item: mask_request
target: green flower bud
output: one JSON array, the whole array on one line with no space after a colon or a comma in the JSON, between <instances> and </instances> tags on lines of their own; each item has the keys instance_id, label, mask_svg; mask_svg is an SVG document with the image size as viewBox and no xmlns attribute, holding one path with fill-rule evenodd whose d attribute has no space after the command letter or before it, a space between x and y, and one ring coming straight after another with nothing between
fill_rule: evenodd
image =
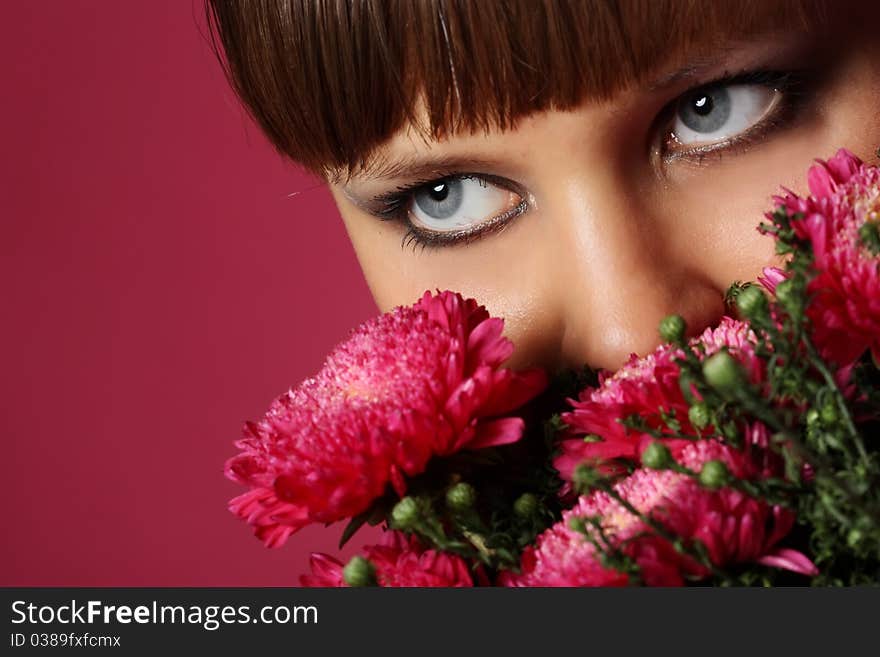
<instances>
[{"instance_id":1,"label":"green flower bud","mask_svg":"<svg viewBox=\"0 0 880 657\"><path fill-rule=\"evenodd\" d=\"M732 446L740 445L741 437L740 431L735 421L728 421L719 428L720 435L726 440L726 442Z\"/></svg>"},{"instance_id":2,"label":"green flower bud","mask_svg":"<svg viewBox=\"0 0 880 657\"><path fill-rule=\"evenodd\" d=\"M749 319L760 319L766 317L768 309L768 302L766 297L760 288L754 285L751 285L741 290L736 299L736 304L742 314Z\"/></svg>"},{"instance_id":3,"label":"green flower bud","mask_svg":"<svg viewBox=\"0 0 880 657\"><path fill-rule=\"evenodd\" d=\"M727 289L724 294L724 300L726 307L735 303L736 298L744 287L742 283L737 281L730 285Z\"/></svg>"},{"instance_id":4,"label":"green flower bud","mask_svg":"<svg viewBox=\"0 0 880 657\"><path fill-rule=\"evenodd\" d=\"M707 382L724 397L735 397L746 382L745 376L741 366L727 351L719 351L706 359L702 366L702 372Z\"/></svg>"},{"instance_id":5,"label":"green flower bud","mask_svg":"<svg viewBox=\"0 0 880 657\"><path fill-rule=\"evenodd\" d=\"M787 279L782 281L776 286L775 293L778 301L790 314L797 322L802 319L806 302L806 296L795 284L795 280Z\"/></svg>"},{"instance_id":6,"label":"green flower bud","mask_svg":"<svg viewBox=\"0 0 880 657\"><path fill-rule=\"evenodd\" d=\"M657 470L665 470L672 466L674 462L670 451L667 446L659 442L651 442L642 453L641 458L642 464L647 468Z\"/></svg>"},{"instance_id":7,"label":"green flower bud","mask_svg":"<svg viewBox=\"0 0 880 657\"><path fill-rule=\"evenodd\" d=\"M880 222L873 220L869 220L861 226L858 231L860 242L873 255L880 255ZM872 213L875 215L878 213Z\"/></svg>"},{"instance_id":8,"label":"green flower bud","mask_svg":"<svg viewBox=\"0 0 880 657\"><path fill-rule=\"evenodd\" d=\"M570 518L568 522L569 527L574 531L580 533L586 533L587 529L586 523L584 519L580 517L575 516Z\"/></svg>"},{"instance_id":9,"label":"green flower bud","mask_svg":"<svg viewBox=\"0 0 880 657\"><path fill-rule=\"evenodd\" d=\"M861 543L864 538L864 533L861 529L856 527L849 530L847 537L847 545L851 548L856 548Z\"/></svg>"},{"instance_id":10,"label":"green flower bud","mask_svg":"<svg viewBox=\"0 0 880 657\"><path fill-rule=\"evenodd\" d=\"M808 437L813 438L820 436L822 434L823 430L821 421L819 411L814 408L810 408L805 415L807 435Z\"/></svg>"},{"instance_id":11,"label":"green flower bud","mask_svg":"<svg viewBox=\"0 0 880 657\"><path fill-rule=\"evenodd\" d=\"M343 580L351 587L377 586L375 569L372 563L362 556L355 556L343 567Z\"/></svg>"},{"instance_id":12,"label":"green flower bud","mask_svg":"<svg viewBox=\"0 0 880 657\"><path fill-rule=\"evenodd\" d=\"M659 325L659 332L661 339L666 342L677 343L681 342L684 338L686 329L686 321L679 315L670 315L663 318Z\"/></svg>"},{"instance_id":13,"label":"green flower bud","mask_svg":"<svg viewBox=\"0 0 880 657\"><path fill-rule=\"evenodd\" d=\"M515 500L513 507L514 513L521 518L526 519L533 517L538 507L538 501L536 495L529 493L525 493Z\"/></svg>"},{"instance_id":14,"label":"green flower bud","mask_svg":"<svg viewBox=\"0 0 880 657\"><path fill-rule=\"evenodd\" d=\"M782 305L787 307L793 303L795 294L794 281L790 279L786 279L779 282L775 289L775 295L777 299Z\"/></svg>"},{"instance_id":15,"label":"green flower bud","mask_svg":"<svg viewBox=\"0 0 880 657\"><path fill-rule=\"evenodd\" d=\"M602 475L593 467L586 464L581 464L575 468L572 478L572 483L576 491L580 494L586 494L593 490L603 479Z\"/></svg>"},{"instance_id":16,"label":"green flower bud","mask_svg":"<svg viewBox=\"0 0 880 657\"><path fill-rule=\"evenodd\" d=\"M408 529L413 527L419 518L419 510L416 500L408 496L401 499L393 508L391 514L392 521L395 527L399 529Z\"/></svg>"},{"instance_id":17,"label":"green flower bud","mask_svg":"<svg viewBox=\"0 0 880 657\"><path fill-rule=\"evenodd\" d=\"M836 424L840 418L839 410L835 399L829 395L824 401L819 411L822 422L827 426Z\"/></svg>"},{"instance_id":18,"label":"green flower bud","mask_svg":"<svg viewBox=\"0 0 880 657\"><path fill-rule=\"evenodd\" d=\"M699 480L701 484L707 488L714 489L720 488L728 483L730 479L730 474L725 462L718 460L711 460L704 463L699 475Z\"/></svg>"},{"instance_id":19,"label":"green flower bud","mask_svg":"<svg viewBox=\"0 0 880 657\"><path fill-rule=\"evenodd\" d=\"M470 484L462 482L455 485L447 491L446 498L447 505L454 511L465 511L473 507L476 501L476 491Z\"/></svg>"},{"instance_id":20,"label":"green flower bud","mask_svg":"<svg viewBox=\"0 0 880 657\"><path fill-rule=\"evenodd\" d=\"M711 421L711 413L707 404L703 402L699 402L690 407L688 414L689 420L692 426L698 429L703 429L709 425Z\"/></svg>"}]
</instances>

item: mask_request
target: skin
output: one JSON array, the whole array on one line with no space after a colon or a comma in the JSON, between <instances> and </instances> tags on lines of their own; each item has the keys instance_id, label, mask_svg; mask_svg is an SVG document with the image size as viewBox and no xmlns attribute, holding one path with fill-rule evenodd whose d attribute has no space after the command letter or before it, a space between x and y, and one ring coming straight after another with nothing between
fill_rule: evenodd
<instances>
[{"instance_id":1,"label":"skin","mask_svg":"<svg viewBox=\"0 0 880 657\"><path fill-rule=\"evenodd\" d=\"M502 229L465 244L411 248L400 244L407 228L397 222L381 221L363 209L363 199L392 189L408 179L381 180L359 177L329 185L379 309L411 303L427 289L452 289L477 299L505 321L505 332L517 344L512 366L581 366L615 369L632 353L644 354L658 344L657 325L664 316L674 313L684 316L692 335L717 322L724 313L723 294L732 282L753 280L766 265L777 264L772 241L755 230L780 185L805 193L806 169L815 157L827 158L844 146L869 163L875 161L880 138L880 47L865 40L841 38L853 47L821 55L815 65L828 74L794 119L755 137L750 144L719 149L702 157L664 157L660 145L669 143L667 127L657 125L658 113L683 93L733 70L802 64L815 44L800 36L787 43L776 35L748 43L728 44L706 65L656 89L649 83L624 90L605 103L587 101L573 111L550 111L528 116L512 130L453 135L438 141L424 141L411 125L392 136L376 154L390 163L411 155L454 155L492 159L495 165L477 170L516 182L530 206ZM661 80L693 62L685 58L665 65L654 79Z\"/></svg>"}]
</instances>

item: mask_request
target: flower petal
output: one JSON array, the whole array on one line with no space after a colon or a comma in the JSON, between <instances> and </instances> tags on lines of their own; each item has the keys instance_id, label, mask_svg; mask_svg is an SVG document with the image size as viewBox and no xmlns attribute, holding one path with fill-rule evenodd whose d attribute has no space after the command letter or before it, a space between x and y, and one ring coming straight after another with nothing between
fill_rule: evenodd
<instances>
[{"instance_id":1,"label":"flower petal","mask_svg":"<svg viewBox=\"0 0 880 657\"><path fill-rule=\"evenodd\" d=\"M497 420L481 423L474 436L465 446L469 449L476 449L508 444L518 441L522 436L525 424L521 418L503 418Z\"/></svg>"},{"instance_id":2,"label":"flower petal","mask_svg":"<svg viewBox=\"0 0 880 657\"><path fill-rule=\"evenodd\" d=\"M802 553L793 549L781 548L758 559L757 562L763 565L785 569L794 572L809 576L814 576L818 575L819 571L812 561Z\"/></svg>"}]
</instances>

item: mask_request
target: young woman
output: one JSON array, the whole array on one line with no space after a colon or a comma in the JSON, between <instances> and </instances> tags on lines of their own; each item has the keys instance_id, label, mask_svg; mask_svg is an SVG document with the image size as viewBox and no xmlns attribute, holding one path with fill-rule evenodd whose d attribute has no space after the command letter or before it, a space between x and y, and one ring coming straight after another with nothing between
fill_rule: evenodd
<instances>
[{"instance_id":1,"label":"young woman","mask_svg":"<svg viewBox=\"0 0 880 657\"><path fill-rule=\"evenodd\" d=\"M617 367L631 352L646 353L657 341L657 322L670 313L682 314L695 334L725 313L723 293L732 282L753 279L774 259L772 241L754 230L781 183L801 192L802 174L813 157L829 157L841 146L871 162L880 143L880 41L876 3L750 0L715 2L691 0L209 0L208 9L236 91L278 150L327 181L380 309L411 303L426 289L453 289L475 298L506 320L506 332L517 343L516 365Z\"/></svg>"}]
</instances>

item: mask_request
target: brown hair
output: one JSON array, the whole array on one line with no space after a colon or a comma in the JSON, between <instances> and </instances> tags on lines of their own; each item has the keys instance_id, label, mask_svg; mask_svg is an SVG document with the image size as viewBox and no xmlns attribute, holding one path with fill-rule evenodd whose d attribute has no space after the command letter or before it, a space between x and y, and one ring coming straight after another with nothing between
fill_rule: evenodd
<instances>
[{"instance_id":1,"label":"brown hair","mask_svg":"<svg viewBox=\"0 0 880 657\"><path fill-rule=\"evenodd\" d=\"M572 109L588 97L606 98L687 49L772 28L800 29L823 20L820 0L205 0L212 45L233 88L278 151L314 173L328 177L365 167L373 151L408 122L424 137L437 139L463 129L512 128L518 119L543 109ZM416 116L417 101L423 107L426 121Z\"/></svg>"}]
</instances>

